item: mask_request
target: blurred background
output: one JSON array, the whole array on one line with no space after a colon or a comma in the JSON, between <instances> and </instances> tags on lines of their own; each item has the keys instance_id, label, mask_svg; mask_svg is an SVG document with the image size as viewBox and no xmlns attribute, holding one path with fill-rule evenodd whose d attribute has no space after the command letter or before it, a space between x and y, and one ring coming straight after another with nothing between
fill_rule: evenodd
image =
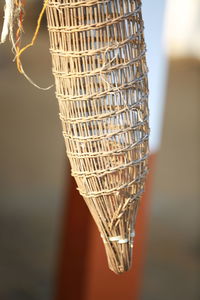
<instances>
[{"instance_id":1,"label":"blurred background","mask_svg":"<svg viewBox=\"0 0 200 300\"><path fill-rule=\"evenodd\" d=\"M189 300L200 300L200 290L198 282L200 269L199 252L200 248L198 219L200 191L199 177L200 161L199 119L200 103L200 0L155 0L151 1L143 0L143 14L145 25L145 34L148 51L147 57L149 69L151 127L152 185L149 194L150 200L147 205L147 216L145 251L143 267L138 300ZM64 221L71 193L69 172L58 114L58 107L53 88L48 91L41 91L32 86L19 74L13 61L11 46L8 42L0 47L0 138L1 142L0 157L0 300L39 300L60 299L55 292L59 274L59 253L61 252ZM48 50L49 45L45 19L36 44L23 55L23 62L25 70L34 81L45 88L53 83L51 72L51 60ZM27 1L25 24L24 44L30 41L34 31L42 1ZM84 300L98 299L87 295L85 279L84 288L84 296L76 297L65 297L65 299ZM0 21L2 26L4 1L0 2ZM118 298L125 300L136 299L127 294ZM104 291L109 295L108 299L116 300L109 291ZM90 278L86 272L84 278ZM66 284L65 289L71 288ZM93 270L90 266L87 271ZM86 256L80 259L86 260Z\"/></svg>"}]
</instances>

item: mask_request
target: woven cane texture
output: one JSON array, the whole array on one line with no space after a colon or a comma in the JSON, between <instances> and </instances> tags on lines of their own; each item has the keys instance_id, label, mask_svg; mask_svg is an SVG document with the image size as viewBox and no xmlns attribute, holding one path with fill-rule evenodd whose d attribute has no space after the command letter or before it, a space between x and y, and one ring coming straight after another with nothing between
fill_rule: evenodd
<instances>
[{"instance_id":1,"label":"woven cane texture","mask_svg":"<svg viewBox=\"0 0 200 300\"><path fill-rule=\"evenodd\" d=\"M72 174L76 180L78 189L85 200L101 234L105 247L110 269L117 273L121 273L128 270L131 265L135 221L139 201L143 192L145 179L147 172L148 142L149 131L148 122L148 93L147 70L145 54L146 50L143 33L143 22L141 12L141 0L136 0L49 0L47 11L47 18L50 40L50 49L53 65L52 69L55 77L56 89L56 95L58 100L67 154L71 164Z\"/></svg>"}]
</instances>

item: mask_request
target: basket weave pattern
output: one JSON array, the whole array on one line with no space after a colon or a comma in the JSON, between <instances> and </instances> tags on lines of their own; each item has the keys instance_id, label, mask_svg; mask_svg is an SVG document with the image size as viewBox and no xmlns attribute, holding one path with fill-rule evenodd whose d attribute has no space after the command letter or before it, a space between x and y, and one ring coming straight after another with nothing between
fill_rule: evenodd
<instances>
[{"instance_id":1,"label":"basket weave pattern","mask_svg":"<svg viewBox=\"0 0 200 300\"><path fill-rule=\"evenodd\" d=\"M141 0L135 0L49 0L47 11L47 17L50 40L50 48L56 85L56 95L58 100L67 154L71 164L72 174L76 180L79 191L84 198L98 227L105 246L110 269L117 273L121 273L130 269L131 263L135 221L139 201L144 189L144 183L147 172L148 142L149 133L148 120L149 115L148 106L148 93L147 70L145 54L146 50L143 33L143 22L141 12Z\"/></svg>"}]
</instances>

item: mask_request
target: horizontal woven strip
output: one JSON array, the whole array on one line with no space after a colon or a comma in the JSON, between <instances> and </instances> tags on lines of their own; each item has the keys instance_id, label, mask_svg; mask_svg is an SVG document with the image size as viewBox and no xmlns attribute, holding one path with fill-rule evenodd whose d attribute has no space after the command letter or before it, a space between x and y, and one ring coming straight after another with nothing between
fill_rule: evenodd
<instances>
[{"instance_id":1,"label":"horizontal woven strip","mask_svg":"<svg viewBox=\"0 0 200 300\"><path fill-rule=\"evenodd\" d=\"M123 148L116 149L108 151L100 152L85 152L81 153L71 152L67 151L67 155L71 158L80 158L85 157L85 158L109 156L119 155L123 154L123 153L131 150L136 147L136 146L145 142L146 141L148 141L148 134L145 135L145 136L136 142Z\"/></svg>"},{"instance_id":2,"label":"horizontal woven strip","mask_svg":"<svg viewBox=\"0 0 200 300\"><path fill-rule=\"evenodd\" d=\"M91 100L91 101L97 99L101 98L107 95L115 93L118 93L123 90L126 89L130 88L135 84L139 82L144 80L146 77L147 73L145 71L144 75L143 75L138 78L134 79L131 81L126 83L119 86L113 87L109 89L102 91L104 92L89 94L91 95L65 95L60 93L56 93L57 98L62 101L71 101L76 100L76 99L80 101Z\"/></svg>"},{"instance_id":3,"label":"horizontal woven strip","mask_svg":"<svg viewBox=\"0 0 200 300\"><path fill-rule=\"evenodd\" d=\"M83 1L79 1L70 3L63 3L55 1L51 1L49 4L49 7L55 8L59 10L60 9L73 8L84 7L88 7L99 4L104 4L110 2L110 0L87 0Z\"/></svg>"},{"instance_id":4,"label":"horizontal woven strip","mask_svg":"<svg viewBox=\"0 0 200 300\"><path fill-rule=\"evenodd\" d=\"M124 14L112 19L104 21L105 22L90 24L86 25L72 26L68 27L64 26L48 26L49 31L54 31L52 32L60 31L58 32L69 33L80 32L91 30L96 30L106 26L109 26L123 21L134 16L140 11L141 7L138 7L135 9L136 10L129 13Z\"/></svg>"},{"instance_id":5,"label":"horizontal woven strip","mask_svg":"<svg viewBox=\"0 0 200 300\"><path fill-rule=\"evenodd\" d=\"M144 156L136 160L132 160L132 161L128 163L124 163L123 165L112 167L106 168L108 169L94 170L90 172L84 171L72 171L72 176L83 177L89 178L92 177L96 177L101 178L99 177L104 176L107 174L111 173L125 169L129 167L135 166L148 158L148 155L144 155Z\"/></svg>"},{"instance_id":6,"label":"horizontal woven strip","mask_svg":"<svg viewBox=\"0 0 200 300\"><path fill-rule=\"evenodd\" d=\"M65 116L60 113L59 115L61 120L65 122L66 123L72 124L83 123L92 121L106 119L104 118L115 116L122 113L127 111L129 112L137 108L141 103L145 103L146 100L147 102L147 96L143 96L140 100L131 105L127 105L122 108L112 112L104 113L101 114L84 117L83 116L75 118L70 118Z\"/></svg>"},{"instance_id":7,"label":"horizontal woven strip","mask_svg":"<svg viewBox=\"0 0 200 300\"><path fill-rule=\"evenodd\" d=\"M105 189L100 191L86 192L81 189L82 188L77 188L82 196L88 198L88 197L93 198L109 195L113 193L117 193L121 190L125 189L136 183L145 178L147 173L148 173L148 170L144 170L140 175L129 182L115 187L110 189Z\"/></svg>"},{"instance_id":8,"label":"horizontal woven strip","mask_svg":"<svg viewBox=\"0 0 200 300\"><path fill-rule=\"evenodd\" d=\"M143 27L139 29L138 32L131 35L126 39L121 41L115 42L110 45L109 44L101 48L97 48L93 49L91 48L86 50L80 51L67 51L62 49L56 49L50 48L50 53L53 55L58 55L61 57L68 57L73 58L85 56L90 56L97 55L103 53L108 52L112 50L119 49L125 45L133 42L139 38L141 38L143 33L143 29L145 29ZM131 46L134 47L134 44Z\"/></svg>"},{"instance_id":9,"label":"horizontal woven strip","mask_svg":"<svg viewBox=\"0 0 200 300\"><path fill-rule=\"evenodd\" d=\"M77 136L70 134L66 133L68 132L63 131L63 136L66 138L81 141L86 141L84 140L90 141L101 140L110 138L120 134L121 133L123 133L134 130L135 129L148 123L148 118L145 118L143 122L139 122L131 126L124 128L111 132L107 132L103 134L99 135L87 136L88 137L82 136Z\"/></svg>"},{"instance_id":10,"label":"horizontal woven strip","mask_svg":"<svg viewBox=\"0 0 200 300\"><path fill-rule=\"evenodd\" d=\"M68 73L61 71L60 72L53 69L52 71L55 76L65 78L69 78L69 77L73 78L78 77L78 78L88 76L94 76L100 74L105 74L114 70L118 70L119 71L120 69L128 67L132 65L143 57L144 57L145 53L145 51L143 51L139 56L125 63L122 63L111 66L105 64L103 67L99 68L96 69L92 71L82 72L72 73ZM112 63L111 61L110 63Z\"/></svg>"}]
</instances>

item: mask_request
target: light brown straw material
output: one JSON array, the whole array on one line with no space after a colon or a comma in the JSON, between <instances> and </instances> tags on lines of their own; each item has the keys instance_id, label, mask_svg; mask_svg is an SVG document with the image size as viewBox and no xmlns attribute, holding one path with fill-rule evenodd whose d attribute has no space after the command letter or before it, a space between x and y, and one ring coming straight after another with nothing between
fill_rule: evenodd
<instances>
[{"instance_id":1,"label":"light brown straw material","mask_svg":"<svg viewBox=\"0 0 200 300\"><path fill-rule=\"evenodd\" d=\"M49 0L47 8L47 17L50 40L50 51L52 55L53 69L56 85L56 94L58 99L67 153L71 164L72 174L75 178L80 192L84 198L97 225L104 243L110 269L117 273L121 273L128 270L131 265L135 221L139 201L144 189L144 183L147 172L148 142L149 133L148 120L149 116L148 107L148 93L147 70L145 54L145 45L143 33L143 22L141 12L141 0Z\"/></svg>"}]
</instances>

